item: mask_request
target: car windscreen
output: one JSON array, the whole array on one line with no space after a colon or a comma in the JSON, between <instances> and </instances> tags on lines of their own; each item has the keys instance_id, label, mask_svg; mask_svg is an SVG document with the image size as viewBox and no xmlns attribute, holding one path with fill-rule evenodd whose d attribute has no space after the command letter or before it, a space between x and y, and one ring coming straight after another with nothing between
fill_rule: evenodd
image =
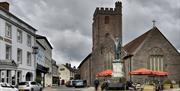
<instances>
[{"instance_id":1,"label":"car windscreen","mask_svg":"<svg viewBox=\"0 0 180 91\"><path fill-rule=\"evenodd\" d=\"M37 83L35 82L31 82L31 85L37 85Z\"/></svg>"},{"instance_id":2,"label":"car windscreen","mask_svg":"<svg viewBox=\"0 0 180 91\"><path fill-rule=\"evenodd\" d=\"M25 82L20 82L19 85L27 85L29 83Z\"/></svg>"}]
</instances>

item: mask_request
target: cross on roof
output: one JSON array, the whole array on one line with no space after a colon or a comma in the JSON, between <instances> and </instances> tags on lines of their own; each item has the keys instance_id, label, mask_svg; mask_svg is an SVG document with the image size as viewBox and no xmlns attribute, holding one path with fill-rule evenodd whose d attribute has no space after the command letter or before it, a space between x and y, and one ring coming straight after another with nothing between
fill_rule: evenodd
<instances>
[{"instance_id":1,"label":"cross on roof","mask_svg":"<svg viewBox=\"0 0 180 91\"><path fill-rule=\"evenodd\" d=\"M153 27L155 27L156 20L155 22L155 20L151 21L153 22Z\"/></svg>"}]
</instances>

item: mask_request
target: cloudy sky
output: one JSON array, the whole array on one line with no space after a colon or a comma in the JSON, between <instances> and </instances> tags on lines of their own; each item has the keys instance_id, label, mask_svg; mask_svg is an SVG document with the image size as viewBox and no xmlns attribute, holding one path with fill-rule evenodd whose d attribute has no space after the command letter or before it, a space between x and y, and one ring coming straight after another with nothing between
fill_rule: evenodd
<instances>
[{"instance_id":1,"label":"cloudy sky","mask_svg":"<svg viewBox=\"0 0 180 91\"><path fill-rule=\"evenodd\" d=\"M39 30L37 33L46 36L51 43L53 47L53 58L59 63L71 62L72 64L77 66L91 51L92 47L92 19L93 13L96 7L114 7L114 3L118 0L0 0L1 1L7 1L11 4L10 7L10 11L15 15L31 25L35 28ZM152 20L157 20L156 25L160 30L174 46L178 49L180 49L180 0L123 0L123 44L125 44L152 28Z\"/></svg>"}]
</instances>

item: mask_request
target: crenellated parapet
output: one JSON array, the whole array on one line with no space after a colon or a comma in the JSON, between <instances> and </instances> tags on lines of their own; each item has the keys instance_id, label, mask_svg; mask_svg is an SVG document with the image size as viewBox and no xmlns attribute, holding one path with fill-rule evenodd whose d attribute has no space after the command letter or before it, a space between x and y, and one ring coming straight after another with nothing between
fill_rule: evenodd
<instances>
[{"instance_id":1,"label":"crenellated parapet","mask_svg":"<svg viewBox=\"0 0 180 91\"><path fill-rule=\"evenodd\" d=\"M94 18L97 14L108 15L116 15L121 14L122 10L122 3L119 1L118 0L115 4L115 8L99 7L97 7L94 13Z\"/></svg>"}]
</instances>

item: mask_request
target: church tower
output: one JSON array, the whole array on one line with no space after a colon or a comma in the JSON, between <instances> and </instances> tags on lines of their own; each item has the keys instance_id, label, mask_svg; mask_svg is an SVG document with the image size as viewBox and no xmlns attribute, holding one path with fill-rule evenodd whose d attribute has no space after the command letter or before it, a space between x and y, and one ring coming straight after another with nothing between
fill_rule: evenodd
<instances>
[{"instance_id":1,"label":"church tower","mask_svg":"<svg viewBox=\"0 0 180 91\"><path fill-rule=\"evenodd\" d=\"M91 68L90 66L91 72L90 70L91 78L90 76L92 84L96 77L96 75L97 73L103 71L103 70L112 69L112 63L114 59L114 42L112 38L112 37L117 38L117 37L121 39L122 41L122 3L119 1L118 0L115 4L115 8L102 8L104 7L98 8L100 7L96 8L96 9L93 16L92 32L93 36L93 44L91 60L92 60L90 64L91 64Z\"/></svg>"},{"instance_id":2,"label":"church tower","mask_svg":"<svg viewBox=\"0 0 180 91\"><path fill-rule=\"evenodd\" d=\"M93 38L93 51L97 50L103 44L109 41L106 41L106 39L110 40L110 36L116 37L120 37L122 40L122 3L119 1L118 0L115 4L115 8L106 8L100 7L102 8L97 7L94 13L93 18L93 24L92 26L93 30L92 28L93 32L92 30Z\"/></svg>"}]
</instances>

